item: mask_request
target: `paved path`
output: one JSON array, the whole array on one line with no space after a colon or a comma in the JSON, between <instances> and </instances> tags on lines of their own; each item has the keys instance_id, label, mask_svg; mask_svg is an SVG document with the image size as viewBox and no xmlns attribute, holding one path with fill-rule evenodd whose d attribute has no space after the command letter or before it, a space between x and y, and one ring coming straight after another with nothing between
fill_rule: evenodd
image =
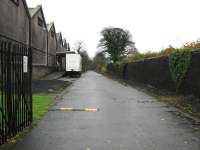
<instances>
[{"instance_id":1,"label":"paved path","mask_svg":"<svg viewBox=\"0 0 200 150\"><path fill-rule=\"evenodd\" d=\"M173 112L175 109L167 107L162 103L156 101L156 99L142 92L136 90L128 86L125 86L115 81L109 79L103 76L93 72L88 72L70 86L61 100L52 108L54 109L62 107L72 107L76 108L95 107L99 108L99 112L68 112L50 111L44 118L25 138L22 142L16 145L15 149L20 150L200 150L200 134L197 126L193 126L186 119L176 116Z\"/></svg>"},{"instance_id":2,"label":"paved path","mask_svg":"<svg viewBox=\"0 0 200 150\"><path fill-rule=\"evenodd\" d=\"M42 78L41 80L55 80L61 78L63 76L64 72L54 72Z\"/></svg>"}]
</instances>

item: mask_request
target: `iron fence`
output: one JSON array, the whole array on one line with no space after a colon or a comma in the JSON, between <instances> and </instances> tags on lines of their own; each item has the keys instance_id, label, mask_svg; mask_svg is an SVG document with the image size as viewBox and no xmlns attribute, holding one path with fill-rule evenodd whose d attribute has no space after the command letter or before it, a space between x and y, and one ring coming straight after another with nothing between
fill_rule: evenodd
<instances>
[{"instance_id":1,"label":"iron fence","mask_svg":"<svg viewBox=\"0 0 200 150\"><path fill-rule=\"evenodd\" d=\"M31 50L28 45L21 43L0 35L0 146L4 143L9 139L14 136L19 132L23 130L25 127L29 126L32 121L32 92L31 88L32 70L32 59Z\"/></svg>"}]
</instances>

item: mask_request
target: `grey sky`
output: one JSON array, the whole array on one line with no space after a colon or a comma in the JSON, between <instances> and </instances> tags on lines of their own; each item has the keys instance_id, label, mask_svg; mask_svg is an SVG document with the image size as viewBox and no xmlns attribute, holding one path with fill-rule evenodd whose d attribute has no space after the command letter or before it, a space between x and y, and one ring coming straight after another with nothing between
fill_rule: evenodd
<instances>
[{"instance_id":1,"label":"grey sky","mask_svg":"<svg viewBox=\"0 0 200 150\"><path fill-rule=\"evenodd\" d=\"M29 7L33 7L39 4L42 4L47 22L55 21L55 23L57 32L62 32L63 36L67 38L71 45L71 47L76 40L81 40L85 42L89 55L93 57L97 49L97 45L100 38L100 32L104 27L111 26L119 27L127 29L132 33L133 39L136 43L136 47L142 52L149 51L157 51L171 44L178 47L179 46L186 42L197 40L200 36L200 21L199 17L200 13L200 0L27 0Z\"/></svg>"}]
</instances>

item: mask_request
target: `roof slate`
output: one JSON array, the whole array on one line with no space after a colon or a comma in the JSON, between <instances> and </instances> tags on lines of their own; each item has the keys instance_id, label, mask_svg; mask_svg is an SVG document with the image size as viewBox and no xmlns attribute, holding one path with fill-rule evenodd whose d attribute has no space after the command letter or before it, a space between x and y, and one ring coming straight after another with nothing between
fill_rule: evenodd
<instances>
[{"instance_id":1,"label":"roof slate","mask_svg":"<svg viewBox=\"0 0 200 150\"><path fill-rule=\"evenodd\" d=\"M51 28L54 24L53 22L52 22L48 24L47 23L47 28L49 32Z\"/></svg>"},{"instance_id":2,"label":"roof slate","mask_svg":"<svg viewBox=\"0 0 200 150\"><path fill-rule=\"evenodd\" d=\"M39 10L42 6L40 5L36 6L38 7L33 8L29 8L29 12L31 17L33 17Z\"/></svg>"}]
</instances>

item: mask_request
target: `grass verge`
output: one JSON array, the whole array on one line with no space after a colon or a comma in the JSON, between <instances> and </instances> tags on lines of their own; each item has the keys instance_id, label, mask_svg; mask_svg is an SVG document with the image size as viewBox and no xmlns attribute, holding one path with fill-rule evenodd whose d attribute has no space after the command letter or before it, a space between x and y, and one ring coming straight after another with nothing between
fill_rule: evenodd
<instances>
[{"instance_id":1,"label":"grass verge","mask_svg":"<svg viewBox=\"0 0 200 150\"><path fill-rule=\"evenodd\" d=\"M33 120L36 121L41 119L48 110L51 105L53 104L54 96L52 95L33 95Z\"/></svg>"}]
</instances>

